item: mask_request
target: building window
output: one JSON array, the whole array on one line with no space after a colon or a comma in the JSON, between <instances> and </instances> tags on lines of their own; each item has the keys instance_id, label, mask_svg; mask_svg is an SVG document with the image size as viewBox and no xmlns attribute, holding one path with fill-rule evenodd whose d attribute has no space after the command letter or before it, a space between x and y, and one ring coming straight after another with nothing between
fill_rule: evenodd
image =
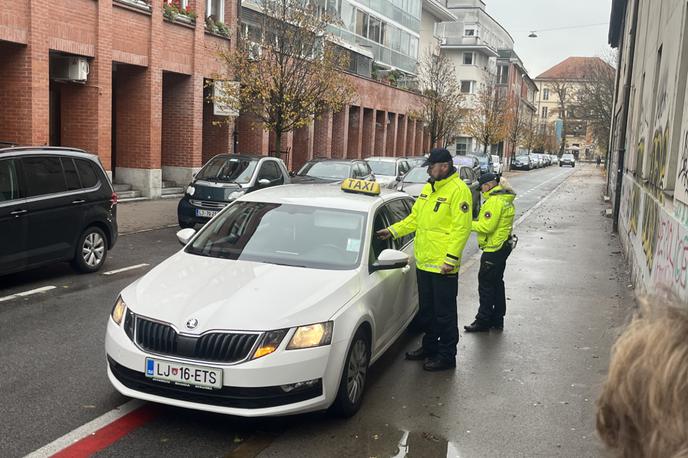
<instances>
[{"instance_id":1,"label":"building window","mask_svg":"<svg viewBox=\"0 0 688 458\"><path fill-rule=\"evenodd\" d=\"M472 37L476 36L476 30L473 28L465 28L464 31L464 36L468 37Z\"/></svg>"},{"instance_id":2,"label":"building window","mask_svg":"<svg viewBox=\"0 0 688 458\"><path fill-rule=\"evenodd\" d=\"M224 22L224 0L206 0L206 17L211 17L214 21L219 22Z\"/></svg>"},{"instance_id":3,"label":"building window","mask_svg":"<svg viewBox=\"0 0 688 458\"><path fill-rule=\"evenodd\" d=\"M474 56L472 52L464 52L463 55L463 64L466 65L473 65L474 61Z\"/></svg>"},{"instance_id":4,"label":"building window","mask_svg":"<svg viewBox=\"0 0 688 458\"><path fill-rule=\"evenodd\" d=\"M498 84L507 84L508 80L508 66L504 65L500 65L497 69L497 80Z\"/></svg>"},{"instance_id":5,"label":"building window","mask_svg":"<svg viewBox=\"0 0 688 458\"><path fill-rule=\"evenodd\" d=\"M369 25L368 36L369 39L378 43L382 43L381 36L381 21L378 19L370 16L369 21Z\"/></svg>"},{"instance_id":6,"label":"building window","mask_svg":"<svg viewBox=\"0 0 688 458\"><path fill-rule=\"evenodd\" d=\"M459 155L464 155L468 153L469 151L469 147L471 143L471 138L465 137L460 137L457 139L456 150L456 154Z\"/></svg>"},{"instance_id":7,"label":"building window","mask_svg":"<svg viewBox=\"0 0 688 458\"><path fill-rule=\"evenodd\" d=\"M548 117L548 107L544 106L546 107L542 107L542 118L545 119Z\"/></svg>"},{"instance_id":8,"label":"building window","mask_svg":"<svg viewBox=\"0 0 688 458\"><path fill-rule=\"evenodd\" d=\"M472 94L474 89L474 81L470 81L464 80L466 81L461 81L461 92L467 94Z\"/></svg>"},{"instance_id":9,"label":"building window","mask_svg":"<svg viewBox=\"0 0 688 458\"><path fill-rule=\"evenodd\" d=\"M543 100L545 100L545 101L549 100L550 91L549 88L544 88L543 91Z\"/></svg>"}]
</instances>

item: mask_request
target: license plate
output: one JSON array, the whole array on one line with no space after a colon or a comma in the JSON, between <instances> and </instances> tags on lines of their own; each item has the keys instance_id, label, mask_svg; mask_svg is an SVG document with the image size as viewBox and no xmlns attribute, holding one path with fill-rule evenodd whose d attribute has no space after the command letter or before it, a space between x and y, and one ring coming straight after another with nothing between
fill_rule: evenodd
<instances>
[{"instance_id":1,"label":"license plate","mask_svg":"<svg viewBox=\"0 0 688 458\"><path fill-rule=\"evenodd\" d=\"M206 388L218 389L222 388L222 369L184 364L156 359L146 358L146 376L158 381L169 382L179 385Z\"/></svg>"},{"instance_id":2,"label":"license plate","mask_svg":"<svg viewBox=\"0 0 688 458\"><path fill-rule=\"evenodd\" d=\"M199 217L203 217L212 218L220 211L214 210L196 209L196 216Z\"/></svg>"}]
</instances>

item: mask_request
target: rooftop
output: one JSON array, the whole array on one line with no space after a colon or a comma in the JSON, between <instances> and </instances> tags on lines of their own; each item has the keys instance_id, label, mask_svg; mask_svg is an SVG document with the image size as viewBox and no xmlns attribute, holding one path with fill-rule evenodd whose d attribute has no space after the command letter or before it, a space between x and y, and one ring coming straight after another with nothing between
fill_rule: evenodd
<instances>
[{"instance_id":1,"label":"rooftop","mask_svg":"<svg viewBox=\"0 0 688 458\"><path fill-rule=\"evenodd\" d=\"M536 80L585 80L591 69L597 67L608 68L611 72L615 71L612 67L599 57L570 57L547 70L536 78Z\"/></svg>"}]
</instances>

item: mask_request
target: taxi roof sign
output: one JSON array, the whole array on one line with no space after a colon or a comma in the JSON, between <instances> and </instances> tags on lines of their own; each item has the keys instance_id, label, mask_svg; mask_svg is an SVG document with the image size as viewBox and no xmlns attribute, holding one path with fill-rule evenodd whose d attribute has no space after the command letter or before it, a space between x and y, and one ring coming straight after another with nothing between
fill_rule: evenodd
<instances>
[{"instance_id":1,"label":"taxi roof sign","mask_svg":"<svg viewBox=\"0 0 688 458\"><path fill-rule=\"evenodd\" d=\"M343 180L341 185L341 189L346 192L357 193L371 195L379 195L381 191L380 184L376 182L349 178Z\"/></svg>"}]
</instances>

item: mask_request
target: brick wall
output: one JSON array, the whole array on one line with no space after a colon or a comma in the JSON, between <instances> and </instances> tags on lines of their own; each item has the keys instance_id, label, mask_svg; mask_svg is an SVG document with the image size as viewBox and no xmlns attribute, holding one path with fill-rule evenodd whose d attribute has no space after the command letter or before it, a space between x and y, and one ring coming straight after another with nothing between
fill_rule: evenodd
<instances>
[{"instance_id":1,"label":"brick wall","mask_svg":"<svg viewBox=\"0 0 688 458\"><path fill-rule=\"evenodd\" d=\"M29 143L31 139L31 123L26 121L31 119L31 94L26 87L30 80L31 70L26 46L15 44L0 42L0 59L3 68L0 72L0 120L0 141L7 141L17 143Z\"/></svg>"},{"instance_id":2,"label":"brick wall","mask_svg":"<svg viewBox=\"0 0 688 458\"><path fill-rule=\"evenodd\" d=\"M218 154L233 152L233 126L226 123L226 118L222 117L214 116L212 102L208 100L210 93L210 88L204 89L205 99L203 105L203 127L202 150L202 162L205 163L212 157ZM218 121L222 124L217 125Z\"/></svg>"}]
</instances>

